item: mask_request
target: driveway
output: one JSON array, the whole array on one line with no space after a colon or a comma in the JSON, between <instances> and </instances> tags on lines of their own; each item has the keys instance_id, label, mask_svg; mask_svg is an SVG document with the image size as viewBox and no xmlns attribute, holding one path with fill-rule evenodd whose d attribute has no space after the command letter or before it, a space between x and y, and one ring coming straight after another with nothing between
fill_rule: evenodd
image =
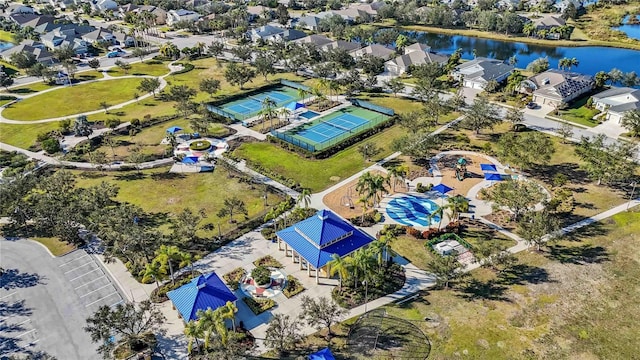
<instances>
[{"instance_id":1,"label":"driveway","mask_svg":"<svg viewBox=\"0 0 640 360\"><path fill-rule=\"evenodd\" d=\"M78 360L101 359L96 352L97 345L92 343L90 337L83 329L87 317L91 315L102 305L115 305L122 302L122 297L98 264L83 250L78 250L59 258L54 258L39 244L26 240L6 240L0 237L0 262L6 273L0 279L0 354L47 352L59 359Z\"/></svg>"}]
</instances>

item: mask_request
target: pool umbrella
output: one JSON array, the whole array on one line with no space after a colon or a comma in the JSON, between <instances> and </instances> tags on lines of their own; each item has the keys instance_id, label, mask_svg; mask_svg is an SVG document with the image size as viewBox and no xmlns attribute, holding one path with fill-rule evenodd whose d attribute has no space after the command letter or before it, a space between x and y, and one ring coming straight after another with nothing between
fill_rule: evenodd
<instances>
[{"instance_id":1,"label":"pool umbrella","mask_svg":"<svg viewBox=\"0 0 640 360\"><path fill-rule=\"evenodd\" d=\"M335 360L335 358L328 347L315 353L311 354L308 356L309 360Z\"/></svg>"},{"instance_id":2,"label":"pool umbrella","mask_svg":"<svg viewBox=\"0 0 640 360\"><path fill-rule=\"evenodd\" d=\"M501 181L502 179L502 175L497 173L485 173L484 176L485 180L494 181Z\"/></svg>"},{"instance_id":3,"label":"pool umbrella","mask_svg":"<svg viewBox=\"0 0 640 360\"><path fill-rule=\"evenodd\" d=\"M480 164L481 170L484 172L497 172L497 169L495 165L493 164Z\"/></svg>"},{"instance_id":4,"label":"pool umbrella","mask_svg":"<svg viewBox=\"0 0 640 360\"><path fill-rule=\"evenodd\" d=\"M183 129L177 126L175 126L168 128L166 131L169 133L174 134L179 131L183 130Z\"/></svg>"},{"instance_id":5,"label":"pool umbrella","mask_svg":"<svg viewBox=\"0 0 640 360\"><path fill-rule=\"evenodd\" d=\"M445 194L454 189L448 186L441 183L433 187L432 190L440 193L444 195Z\"/></svg>"},{"instance_id":6,"label":"pool umbrella","mask_svg":"<svg viewBox=\"0 0 640 360\"><path fill-rule=\"evenodd\" d=\"M194 156L191 156L183 158L182 163L185 164L193 165L197 163L198 163L199 158Z\"/></svg>"},{"instance_id":7,"label":"pool umbrella","mask_svg":"<svg viewBox=\"0 0 640 360\"><path fill-rule=\"evenodd\" d=\"M296 102L292 102L286 105L285 104L285 108L293 112L294 111L301 108L304 108L305 106L304 104Z\"/></svg>"}]
</instances>

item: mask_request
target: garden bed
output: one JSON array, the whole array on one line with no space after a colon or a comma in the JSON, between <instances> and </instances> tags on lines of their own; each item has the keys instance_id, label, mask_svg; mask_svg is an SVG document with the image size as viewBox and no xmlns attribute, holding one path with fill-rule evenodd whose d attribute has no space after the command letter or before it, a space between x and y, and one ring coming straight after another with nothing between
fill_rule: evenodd
<instances>
[{"instance_id":1,"label":"garden bed","mask_svg":"<svg viewBox=\"0 0 640 360\"><path fill-rule=\"evenodd\" d=\"M257 267L261 266L265 267L276 268L282 268L283 266L280 262L271 256L270 255L266 255L254 261L253 264Z\"/></svg>"},{"instance_id":2,"label":"garden bed","mask_svg":"<svg viewBox=\"0 0 640 360\"><path fill-rule=\"evenodd\" d=\"M246 297L242 299L255 315L258 315L276 306L275 300L269 299L255 299L250 297Z\"/></svg>"},{"instance_id":3,"label":"garden bed","mask_svg":"<svg viewBox=\"0 0 640 360\"><path fill-rule=\"evenodd\" d=\"M244 269L239 267L235 269L230 272L223 275L223 279L233 292L239 288L239 284L242 279L247 273Z\"/></svg>"},{"instance_id":4,"label":"garden bed","mask_svg":"<svg viewBox=\"0 0 640 360\"><path fill-rule=\"evenodd\" d=\"M360 283L362 279L358 279L358 288L354 287L353 279L349 279L350 281L344 282L341 291L339 287L334 288L332 292L332 297L342 308L350 309L365 304L365 288L366 290L366 301L369 302L389 294L396 292L402 288L406 279L403 268L399 264L393 263L388 268L381 272L372 276L366 287Z\"/></svg>"},{"instance_id":5,"label":"garden bed","mask_svg":"<svg viewBox=\"0 0 640 360\"><path fill-rule=\"evenodd\" d=\"M286 286L283 290L284 295L288 298L290 298L304 291L305 289L301 283L300 284L300 280L295 277L291 275L287 275L287 282Z\"/></svg>"},{"instance_id":6,"label":"garden bed","mask_svg":"<svg viewBox=\"0 0 640 360\"><path fill-rule=\"evenodd\" d=\"M326 111L334 107L341 105L341 103L336 101L330 100L314 100L306 104L306 107L310 110L321 112Z\"/></svg>"},{"instance_id":7,"label":"garden bed","mask_svg":"<svg viewBox=\"0 0 640 360\"><path fill-rule=\"evenodd\" d=\"M175 281L173 284L171 281L153 290L150 296L150 300L155 303L162 303L168 300L167 293L172 290L174 290L190 282L194 278L202 274L196 270L193 274L193 276L191 272L184 273L175 277Z\"/></svg>"}]
</instances>

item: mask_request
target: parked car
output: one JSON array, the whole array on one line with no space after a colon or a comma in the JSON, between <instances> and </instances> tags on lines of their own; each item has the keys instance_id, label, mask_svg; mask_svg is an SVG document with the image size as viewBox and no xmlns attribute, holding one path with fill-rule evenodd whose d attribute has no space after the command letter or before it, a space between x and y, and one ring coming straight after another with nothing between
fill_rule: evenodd
<instances>
[{"instance_id":1,"label":"parked car","mask_svg":"<svg viewBox=\"0 0 640 360\"><path fill-rule=\"evenodd\" d=\"M533 109L537 108L537 104L534 102L531 102L527 103L526 107L529 109Z\"/></svg>"},{"instance_id":2,"label":"parked car","mask_svg":"<svg viewBox=\"0 0 640 360\"><path fill-rule=\"evenodd\" d=\"M108 58L113 58L120 57L126 54L127 53L121 50L116 50L109 52L107 55Z\"/></svg>"}]
</instances>

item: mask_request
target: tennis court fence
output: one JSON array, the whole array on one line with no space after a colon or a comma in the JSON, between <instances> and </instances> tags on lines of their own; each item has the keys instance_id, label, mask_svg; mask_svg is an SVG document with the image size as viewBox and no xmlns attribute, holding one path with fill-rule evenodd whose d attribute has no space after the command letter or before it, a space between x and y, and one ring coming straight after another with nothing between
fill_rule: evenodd
<instances>
[{"instance_id":1,"label":"tennis court fence","mask_svg":"<svg viewBox=\"0 0 640 360\"><path fill-rule=\"evenodd\" d=\"M360 107L377 112L391 116L395 115L395 113L393 109L388 108L378 105L365 101L357 99L352 99L350 100L352 104L352 105Z\"/></svg>"},{"instance_id":2,"label":"tennis court fence","mask_svg":"<svg viewBox=\"0 0 640 360\"><path fill-rule=\"evenodd\" d=\"M310 152L318 152L330 148L349 138L357 135L373 128L389 120L389 116L381 114L371 119L367 122L349 130L343 130L344 132L322 143L317 143L310 140L305 140L304 138L297 136L293 133L279 132L275 130L271 130L271 135ZM303 129L304 126L292 129L291 131L296 132ZM308 125L312 126L318 123L314 121ZM330 124L337 128L342 128L334 124Z\"/></svg>"},{"instance_id":3,"label":"tennis court fence","mask_svg":"<svg viewBox=\"0 0 640 360\"><path fill-rule=\"evenodd\" d=\"M210 112L220 115L233 121L239 120L238 121L246 120L244 119L239 118L239 116L234 115L222 109L217 107L210 104L209 105L208 103L207 108Z\"/></svg>"},{"instance_id":4,"label":"tennis court fence","mask_svg":"<svg viewBox=\"0 0 640 360\"><path fill-rule=\"evenodd\" d=\"M283 79L281 79L280 82L280 84L286 86L296 89L310 90L310 87L307 86L299 83Z\"/></svg>"}]
</instances>

